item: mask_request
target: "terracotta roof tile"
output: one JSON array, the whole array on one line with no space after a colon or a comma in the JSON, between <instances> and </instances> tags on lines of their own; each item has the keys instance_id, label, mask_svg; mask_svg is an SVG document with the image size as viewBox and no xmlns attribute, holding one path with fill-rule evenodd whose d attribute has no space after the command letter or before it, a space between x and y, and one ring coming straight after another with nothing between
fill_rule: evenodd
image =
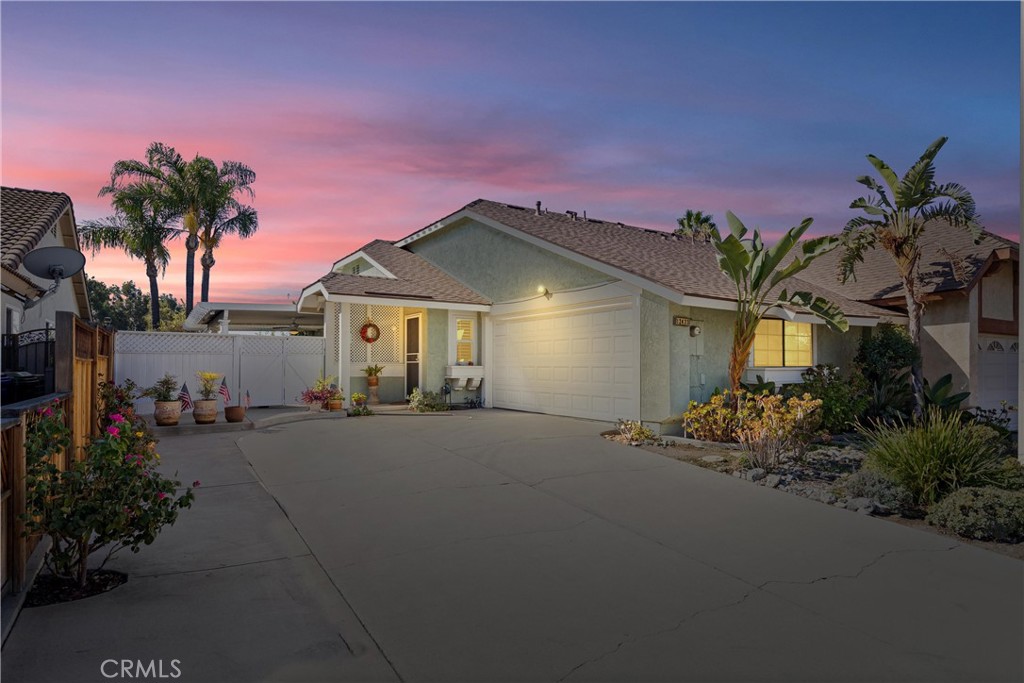
<instances>
[{"instance_id":1,"label":"terracotta roof tile","mask_svg":"<svg viewBox=\"0 0 1024 683\"><path fill-rule=\"evenodd\" d=\"M319 279L330 294L422 299L450 303L481 304L486 305L492 302L458 281L421 257L403 249L396 247L390 241L376 240L359 249L394 275L396 279L333 272Z\"/></svg>"},{"instance_id":2,"label":"terracotta roof tile","mask_svg":"<svg viewBox=\"0 0 1024 683\"><path fill-rule=\"evenodd\" d=\"M64 193L3 187L0 190L0 263L8 269L16 270L21 263L24 256L36 246L48 230L52 229L60 217L71 205L71 198Z\"/></svg>"}]
</instances>

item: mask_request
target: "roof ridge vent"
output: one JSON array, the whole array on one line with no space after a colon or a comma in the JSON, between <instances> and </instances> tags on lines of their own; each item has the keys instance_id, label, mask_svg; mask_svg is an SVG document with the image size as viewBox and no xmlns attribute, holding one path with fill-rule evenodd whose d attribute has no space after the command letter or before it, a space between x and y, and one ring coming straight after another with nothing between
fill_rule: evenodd
<instances>
[{"instance_id":1,"label":"roof ridge vent","mask_svg":"<svg viewBox=\"0 0 1024 683\"><path fill-rule=\"evenodd\" d=\"M538 200L536 203L536 215L540 216L541 214L542 216L542 202Z\"/></svg>"},{"instance_id":2,"label":"roof ridge vent","mask_svg":"<svg viewBox=\"0 0 1024 683\"><path fill-rule=\"evenodd\" d=\"M574 211L566 210L566 215L568 215L570 219L571 220L575 222L577 219L578 213Z\"/></svg>"}]
</instances>

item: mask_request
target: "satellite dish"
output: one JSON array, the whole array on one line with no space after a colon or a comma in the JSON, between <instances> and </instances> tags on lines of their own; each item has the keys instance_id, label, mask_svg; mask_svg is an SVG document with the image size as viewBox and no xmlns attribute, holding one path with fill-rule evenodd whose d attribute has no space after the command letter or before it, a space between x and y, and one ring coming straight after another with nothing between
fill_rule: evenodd
<instances>
[{"instance_id":1,"label":"satellite dish","mask_svg":"<svg viewBox=\"0 0 1024 683\"><path fill-rule=\"evenodd\" d=\"M28 272L39 278L50 279L56 282L74 275L83 270L86 260L84 254L74 249L53 246L41 248L32 251L24 256L22 264Z\"/></svg>"},{"instance_id":2,"label":"satellite dish","mask_svg":"<svg viewBox=\"0 0 1024 683\"><path fill-rule=\"evenodd\" d=\"M37 298L25 301L23 305L23 311L32 308L57 291L62 280L71 277L81 271L85 264L85 256L80 252L74 249L63 247L45 247L31 251L23 257L22 264L28 272L37 277L54 281L46 292Z\"/></svg>"}]
</instances>

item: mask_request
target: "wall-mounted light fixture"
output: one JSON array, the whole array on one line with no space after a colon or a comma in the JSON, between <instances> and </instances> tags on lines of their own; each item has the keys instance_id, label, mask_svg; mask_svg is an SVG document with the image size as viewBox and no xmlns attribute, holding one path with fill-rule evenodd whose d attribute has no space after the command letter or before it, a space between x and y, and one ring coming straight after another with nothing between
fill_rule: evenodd
<instances>
[{"instance_id":1,"label":"wall-mounted light fixture","mask_svg":"<svg viewBox=\"0 0 1024 683\"><path fill-rule=\"evenodd\" d=\"M538 294L543 296L550 300L553 295L544 285L540 285L537 290Z\"/></svg>"},{"instance_id":2,"label":"wall-mounted light fixture","mask_svg":"<svg viewBox=\"0 0 1024 683\"><path fill-rule=\"evenodd\" d=\"M702 329L700 325L692 325L690 328L690 337L696 337L702 335Z\"/></svg>"}]
</instances>

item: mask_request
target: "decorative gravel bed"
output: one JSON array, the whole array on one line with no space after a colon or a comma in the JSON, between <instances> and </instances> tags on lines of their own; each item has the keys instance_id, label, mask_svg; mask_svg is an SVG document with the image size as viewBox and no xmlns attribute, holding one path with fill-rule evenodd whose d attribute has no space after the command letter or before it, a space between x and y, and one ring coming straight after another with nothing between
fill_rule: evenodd
<instances>
[{"instance_id":1,"label":"decorative gravel bed","mask_svg":"<svg viewBox=\"0 0 1024 683\"><path fill-rule=\"evenodd\" d=\"M868 515L879 516L902 525L949 537L965 544L978 546L1020 560L1024 560L1024 543L1012 544L979 541L961 537L928 524L923 519L923 512L911 510L891 510L880 501L861 497L846 497L842 485L849 476L860 469L865 453L850 445L812 445L801 459L789 457L771 474L760 468L747 469L743 452L730 444L709 444L697 442L681 442L651 441L631 444L616 432L604 432L604 438L636 447L752 482L756 485L770 487L826 504Z\"/></svg>"}]
</instances>

